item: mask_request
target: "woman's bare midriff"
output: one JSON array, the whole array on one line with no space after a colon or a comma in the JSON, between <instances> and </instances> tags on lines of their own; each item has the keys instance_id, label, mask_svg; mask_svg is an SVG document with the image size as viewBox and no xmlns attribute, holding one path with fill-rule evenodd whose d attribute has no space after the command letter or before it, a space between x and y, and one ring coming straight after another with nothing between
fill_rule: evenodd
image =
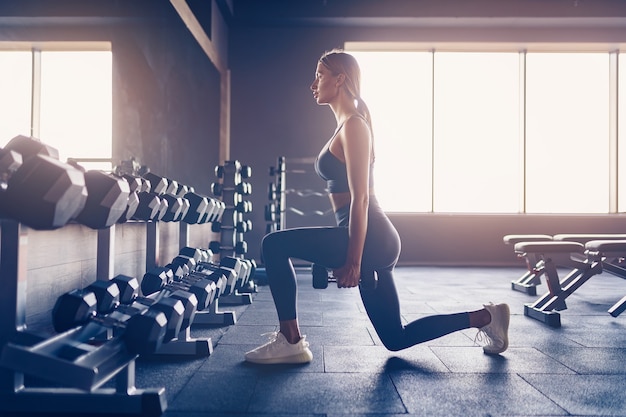
<instances>
[{"instance_id":1,"label":"woman's bare midriff","mask_svg":"<svg viewBox=\"0 0 626 417\"><path fill-rule=\"evenodd\" d=\"M350 192L342 192L340 193L329 193L329 197L333 211L335 212L339 209L346 206L350 205L351 201L351 196ZM370 188L369 194L374 196L374 190Z\"/></svg>"}]
</instances>

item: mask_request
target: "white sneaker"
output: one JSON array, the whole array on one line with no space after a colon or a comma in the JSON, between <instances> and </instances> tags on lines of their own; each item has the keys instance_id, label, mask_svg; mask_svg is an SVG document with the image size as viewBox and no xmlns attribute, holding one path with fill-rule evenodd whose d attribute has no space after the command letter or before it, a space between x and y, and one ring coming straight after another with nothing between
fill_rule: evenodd
<instances>
[{"instance_id":1,"label":"white sneaker","mask_svg":"<svg viewBox=\"0 0 626 417\"><path fill-rule=\"evenodd\" d=\"M484 352L488 354L498 354L504 352L508 347L508 330L510 318L510 310L508 304L497 304L497 306L492 303L484 305L484 306L491 316L491 322L487 325L479 329L476 340L486 343L483 347Z\"/></svg>"},{"instance_id":2,"label":"white sneaker","mask_svg":"<svg viewBox=\"0 0 626 417\"><path fill-rule=\"evenodd\" d=\"M269 336L269 342L250 351L245 354L245 360L249 362L261 364L290 364L307 363L312 361L313 357L312 353L309 348L309 343L305 341L305 335L295 344L290 344L282 333L278 332L263 334Z\"/></svg>"}]
</instances>

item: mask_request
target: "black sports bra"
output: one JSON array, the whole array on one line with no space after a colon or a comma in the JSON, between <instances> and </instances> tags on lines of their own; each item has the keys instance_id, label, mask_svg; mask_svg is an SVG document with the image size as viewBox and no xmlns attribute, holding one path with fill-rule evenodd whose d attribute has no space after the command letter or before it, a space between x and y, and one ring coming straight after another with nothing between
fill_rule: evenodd
<instances>
[{"instance_id":1,"label":"black sports bra","mask_svg":"<svg viewBox=\"0 0 626 417\"><path fill-rule=\"evenodd\" d=\"M347 169L345 163L341 162L335 155L330 152L330 145L343 126L343 122L337 129L326 146L322 149L315 162L315 170L320 177L327 182L327 189L329 193L333 193L350 192L347 175ZM370 189L373 187L373 161L370 165L369 182Z\"/></svg>"}]
</instances>

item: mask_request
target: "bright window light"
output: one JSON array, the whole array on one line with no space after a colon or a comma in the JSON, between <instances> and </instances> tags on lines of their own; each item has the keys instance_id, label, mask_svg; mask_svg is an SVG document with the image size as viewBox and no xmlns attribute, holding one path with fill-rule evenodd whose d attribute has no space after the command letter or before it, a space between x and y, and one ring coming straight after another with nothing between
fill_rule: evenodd
<instances>
[{"instance_id":1,"label":"bright window light","mask_svg":"<svg viewBox=\"0 0 626 417\"><path fill-rule=\"evenodd\" d=\"M528 53L526 58L527 90L526 95L527 191L526 211L530 213L607 213L609 209L609 57L608 53Z\"/></svg>"},{"instance_id":2,"label":"bright window light","mask_svg":"<svg viewBox=\"0 0 626 417\"><path fill-rule=\"evenodd\" d=\"M518 212L520 207L521 185L519 149L520 145L519 112L519 55L515 53L480 53L434 52L435 78L434 101L434 212Z\"/></svg>"},{"instance_id":3,"label":"bright window light","mask_svg":"<svg viewBox=\"0 0 626 417\"><path fill-rule=\"evenodd\" d=\"M626 211L626 104L621 104L626 102L626 57L619 53L618 60L618 101L620 104L618 107L618 136L618 211L622 213Z\"/></svg>"},{"instance_id":4,"label":"bright window light","mask_svg":"<svg viewBox=\"0 0 626 417\"><path fill-rule=\"evenodd\" d=\"M5 145L9 140L18 135L30 136L31 117L32 55L30 51L0 51L0 116L0 147Z\"/></svg>"},{"instance_id":5,"label":"bright window light","mask_svg":"<svg viewBox=\"0 0 626 417\"><path fill-rule=\"evenodd\" d=\"M43 51L41 55L42 76L41 83L41 112L40 139L59 149L61 161L70 158L111 158L112 154L112 53L108 51ZM80 163L88 169L111 169L111 163Z\"/></svg>"},{"instance_id":6,"label":"bright window light","mask_svg":"<svg viewBox=\"0 0 626 417\"><path fill-rule=\"evenodd\" d=\"M362 96L370 109L374 134L376 162L374 172L377 197L385 210L393 212L427 212L432 210L432 122L432 54L425 52L376 52L350 51L358 60L362 74Z\"/></svg>"}]
</instances>

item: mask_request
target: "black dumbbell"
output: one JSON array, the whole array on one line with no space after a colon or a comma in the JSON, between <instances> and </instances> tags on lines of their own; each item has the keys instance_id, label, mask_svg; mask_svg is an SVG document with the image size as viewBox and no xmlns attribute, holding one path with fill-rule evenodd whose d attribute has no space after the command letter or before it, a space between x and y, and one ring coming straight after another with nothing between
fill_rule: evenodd
<instances>
[{"instance_id":1,"label":"black dumbbell","mask_svg":"<svg viewBox=\"0 0 626 417\"><path fill-rule=\"evenodd\" d=\"M141 290L144 295L148 296L152 294L161 293L168 295L178 290L186 291L195 295L198 301L198 310L204 310L211 304L215 290L215 284L212 280L195 278L187 280L174 281L174 273L172 269L167 267L156 267L144 274L141 283Z\"/></svg>"},{"instance_id":2,"label":"black dumbbell","mask_svg":"<svg viewBox=\"0 0 626 417\"><path fill-rule=\"evenodd\" d=\"M162 344L166 333L167 319L163 312L149 308L143 311L137 310L131 315L114 310L110 314L102 315L97 314L97 301L96 296L92 291L77 289L64 294L57 299L52 311L54 328L58 333L79 326L98 326L104 332L109 329L120 331L125 345L130 352L137 354L143 354L154 353Z\"/></svg>"},{"instance_id":3,"label":"black dumbbell","mask_svg":"<svg viewBox=\"0 0 626 417\"><path fill-rule=\"evenodd\" d=\"M225 256L220 258L220 264L203 261L196 261L194 256L190 257L179 253L170 263L175 267L187 269L192 277L200 277L205 276L217 283L221 276L226 279L224 285L229 288L224 292L231 293L237 286L239 281L247 277L240 272L244 271L243 261L237 258Z\"/></svg>"},{"instance_id":4,"label":"black dumbbell","mask_svg":"<svg viewBox=\"0 0 626 417\"><path fill-rule=\"evenodd\" d=\"M74 220L93 229L100 229L107 228L118 222L119 220L134 202L129 202L130 190L128 182L124 179L118 176L103 171L91 170L84 173L87 192L87 198L84 208L75 216Z\"/></svg>"},{"instance_id":5,"label":"black dumbbell","mask_svg":"<svg viewBox=\"0 0 626 417\"><path fill-rule=\"evenodd\" d=\"M116 310L124 314L132 315L147 308L153 308L164 313L167 320L167 327L166 334L163 341L165 343L176 337L180 331L184 316L186 300L180 297L172 298L151 299L144 297L139 297L138 292L139 284L136 278L123 275L118 275L109 281L99 280L86 287L85 291L94 293L97 301L96 312L99 314L107 314ZM190 293L189 296L194 297Z\"/></svg>"},{"instance_id":6,"label":"black dumbbell","mask_svg":"<svg viewBox=\"0 0 626 417\"><path fill-rule=\"evenodd\" d=\"M248 182L241 182L237 184L231 185L227 185L223 183L219 182L215 182L211 184L211 190L214 196L222 196L226 190L226 192L230 191L244 195L250 195L252 192L252 185Z\"/></svg>"},{"instance_id":7,"label":"black dumbbell","mask_svg":"<svg viewBox=\"0 0 626 417\"><path fill-rule=\"evenodd\" d=\"M3 149L12 150L24 156L24 160L31 156L38 155L45 155L57 160L59 160L59 152L57 149L42 142L36 138L22 135L18 135L10 140Z\"/></svg>"},{"instance_id":8,"label":"black dumbbell","mask_svg":"<svg viewBox=\"0 0 626 417\"><path fill-rule=\"evenodd\" d=\"M276 205L274 203L270 203L265 205L265 209L264 214L265 220L269 222L274 222L277 220L277 216L279 212Z\"/></svg>"},{"instance_id":9,"label":"black dumbbell","mask_svg":"<svg viewBox=\"0 0 626 417\"><path fill-rule=\"evenodd\" d=\"M336 280L327 268L321 265L313 263L311 268L312 270L312 281L314 289L324 289L328 287L329 282L336 282ZM368 290L377 289L378 276L375 270L370 272L364 272L361 277L359 285L361 289Z\"/></svg>"},{"instance_id":10,"label":"black dumbbell","mask_svg":"<svg viewBox=\"0 0 626 417\"><path fill-rule=\"evenodd\" d=\"M13 150L0 149L0 191L6 190L7 186L7 181L11 176L22 164L23 160L22 155Z\"/></svg>"},{"instance_id":11,"label":"black dumbbell","mask_svg":"<svg viewBox=\"0 0 626 417\"><path fill-rule=\"evenodd\" d=\"M34 138L23 136L16 136L0 152L2 185L0 189L0 214L13 218L34 229L51 230L64 226L85 206L87 195L84 172L68 164L57 160L58 152ZM20 155L22 160L20 164L16 153Z\"/></svg>"},{"instance_id":12,"label":"black dumbbell","mask_svg":"<svg viewBox=\"0 0 626 417\"><path fill-rule=\"evenodd\" d=\"M241 200L236 203L235 208L236 211L242 213L248 213L252 212L252 202L249 200Z\"/></svg>"},{"instance_id":13,"label":"black dumbbell","mask_svg":"<svg viewBox=\"0 0 626 417\"><path fill-rule=\"evenodd\" d=\"M184 309L183 318L181 324L181 329L186 329L191 325L198 309L198 300L196 296L190 292L179 290L169 293L159 292L146 297L142 297L138 295L139 284L136 278L123 275L118 275L112 279L121 287L120 299L122 303L130 301L126 300L134 300L148 304L163 299L169 298L178 300L182 302ZM130 289L125 282L131 281Z\"/></svg>"},{"instance_id":14,"label":"black dumbbell","mask_svg":"<svg viewBox=\"0 0 626 417\"><path fill-rule=\"evenodd\" d=\"M183 222L190 224L199 224L203 222L207 217L207 211L209 211L209 207L210 201L207 197L203 196L192 191L190 191L184 195L184 198L188 200L190 204L190 207L187 213L182 219Z\"/></svg>"},{"instance_id":15,"label":"black dumbbell","mask_svg":"<svg viewBox=\"0 0 626 417\"><path fill-rule=\"evenodd\" d=\"M194 294L181 291L176 292L167 297L152 298L148 297L143 297L139 295L139 283L136 277L119 274L111 279L111 282L115 283L119 290L119 301L122 306L129 306L132 308L153 308L163 312L168 320L167 330L164 339L164 344L177 337L181 330L189 327L195 315L197 308L197 299Z\"/></svg>"},{"instance_id":16,"label":"black dumbbell","mask_svg":"<svg viewBox=\"0 0 626 417\"><path fill-rule=\"evenodd\" d=\"M165 194L159 197L162 199L166 200L168 204L168 208L161 219L162 221L167 222L174 222L181 221L186 215L190 207L189 201L181 197L176 196L171 194Z\"/></svg>"},{"instance_id":17,"label":"black dumbbell","mask_svg":"<svg viewBox=\"0 0 626 417\"><path fill-rule=\"evenodd\" d=\"M179 255L180 255L192 258L197 262L195 263L202 262L210 262L214 255L209 249L186 246L179 250Z\"/></svg>"}]
</instances>

